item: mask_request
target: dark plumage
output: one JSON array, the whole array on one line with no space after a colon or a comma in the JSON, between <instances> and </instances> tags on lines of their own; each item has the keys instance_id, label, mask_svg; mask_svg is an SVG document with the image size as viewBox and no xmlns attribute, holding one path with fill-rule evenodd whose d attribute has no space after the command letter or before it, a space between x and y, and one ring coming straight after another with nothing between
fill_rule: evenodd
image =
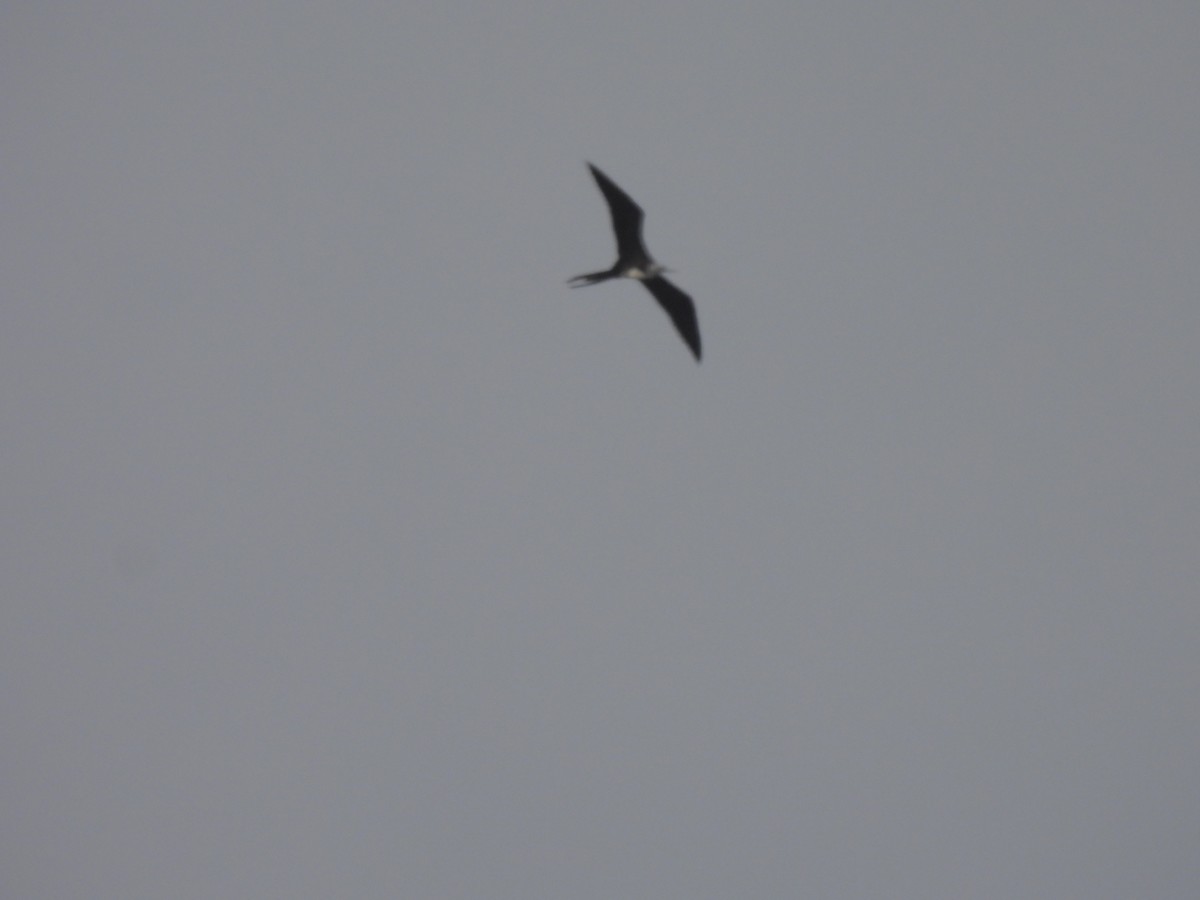
<instances>
[{"instance_id":1,"label":"dark plumage","mask_svg":"<svg viewBox=\"0 0 1200 900\"><path fill-rule=\"evenodd\" d=\"M701 341L695 309L691 298L662 275L667 270L653 260L643 244L641 231L644 214L642 209L620 188L597 167L588 162L589 169L609 205L617 246L618 258L610 269L579 275L568 280L572 287L580 287L619 277L629 277L639 280L655 298L667 314L698 362L701 358Z\"/></svg>"}]
</instances>

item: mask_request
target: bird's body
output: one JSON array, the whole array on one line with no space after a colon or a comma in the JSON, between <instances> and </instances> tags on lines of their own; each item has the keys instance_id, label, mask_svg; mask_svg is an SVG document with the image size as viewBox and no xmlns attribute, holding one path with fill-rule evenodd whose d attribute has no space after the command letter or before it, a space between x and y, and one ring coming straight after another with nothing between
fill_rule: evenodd
<instances>
[{"instance_id":1,"label":"bird's body","mask_svg":"<svg viewBox=\"0 0 1200 900\"><path fill-rule=\"evenodd\" d=\"M615 278L626 277L641 281L667 313L698 362L701 358L701 343L695 309L690 297L661 275L667 270L650 256L642 241L641 230L644 214L641 208L620 188L595 166L589 163L589 168L609 206L617 244L617 260L610 269L576 276L568 281L575 288Z\"/></svg>"}]
</instances>

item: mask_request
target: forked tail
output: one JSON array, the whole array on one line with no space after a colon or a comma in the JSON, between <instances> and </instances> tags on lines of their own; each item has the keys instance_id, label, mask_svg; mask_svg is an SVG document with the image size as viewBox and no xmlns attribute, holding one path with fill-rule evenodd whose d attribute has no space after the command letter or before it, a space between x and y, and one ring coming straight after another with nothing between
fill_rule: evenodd
<instances>
[{"instance_id":1,"label":"forked tail","mask_svg":"<svg viewBox=\"0 0 1200 900\"><path fill-rule=\"evenodd\" d=\"M572 287L579 287L594 284L617 277L613 271L610 269L602 271L577 275L568 280L568 284Z\"/></svg>"}]
</instances>

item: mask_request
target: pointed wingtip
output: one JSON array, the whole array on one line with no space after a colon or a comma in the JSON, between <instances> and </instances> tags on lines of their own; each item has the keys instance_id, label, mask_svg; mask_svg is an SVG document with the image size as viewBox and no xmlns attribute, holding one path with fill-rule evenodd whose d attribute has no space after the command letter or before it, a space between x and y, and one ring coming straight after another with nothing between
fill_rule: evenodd
<instances>
[{"instance_id":1,"label":"pointed wingtip","mask_svg":"<svg viewBox=\"0 0 1200 900\"><path fill-rule=\"evenodd\" d=\"M654 297L673 323L678 333L699 364L702 356L702 342L694 304L690 297L667 279L661 276L641 280L642 284Z\"/></svg>"}]
</instances>

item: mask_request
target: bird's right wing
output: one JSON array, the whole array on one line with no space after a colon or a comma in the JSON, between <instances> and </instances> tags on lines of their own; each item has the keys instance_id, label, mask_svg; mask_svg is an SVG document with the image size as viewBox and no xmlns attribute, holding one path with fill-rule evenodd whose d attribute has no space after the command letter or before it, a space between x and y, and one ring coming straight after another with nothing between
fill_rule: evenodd
<instances>
[{"instance_id":1,"label":"bird's right wing","mask_svg":"<svg viewBox=\"0 0 1200 900\"><path fill-rule=\"evenodd\" d=\"M647 255L641 241L640 235L644 214L640 206L598 168L592 164L587 163L609 207L618 248L618 258L626 260L635 259Z\"/></svg>"}]
</instances>

